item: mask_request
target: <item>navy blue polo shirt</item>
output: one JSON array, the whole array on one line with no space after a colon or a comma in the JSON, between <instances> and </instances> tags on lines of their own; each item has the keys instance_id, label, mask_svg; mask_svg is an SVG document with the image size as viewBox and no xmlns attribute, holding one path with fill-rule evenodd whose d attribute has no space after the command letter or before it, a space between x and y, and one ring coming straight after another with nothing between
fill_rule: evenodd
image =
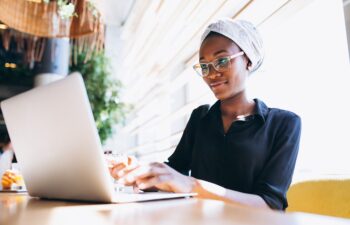
<instances>
[{"instance_id":1,"label":"navy blue polo shirt","mask_svg":"<svg viewBox=\"0 0 350 225\"><path fill-rule=\"evenodd\" d=\"M223 126L219 100L211 107L204 105L199 107L193 111L179 143L175 151L169 158L167 164L183 174L214 183L226 188L237 191L261 196L271 208L283 210L288 206L286 196L292 177L298 152L301 128L301 120L299 116L289 111L273 108L268 108L261 100L255 99L255 113L241 120L233 122L225 135Z\"/></svg>"}]
</instances>

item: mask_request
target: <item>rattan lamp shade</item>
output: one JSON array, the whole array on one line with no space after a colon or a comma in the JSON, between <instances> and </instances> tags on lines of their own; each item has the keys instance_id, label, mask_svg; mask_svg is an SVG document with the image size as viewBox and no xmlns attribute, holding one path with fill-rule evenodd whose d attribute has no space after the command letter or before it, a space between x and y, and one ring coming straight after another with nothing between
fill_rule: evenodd
<instances>
[{"instance_id":1,"label":"rattan lamp shade","mask_svg":"<svg viewBox=\"0 0 350 225\"><path fill-rule=\"evenodd\" d=\"M37 2L25 0L0 0L0 20L12 28L25 33L40 37L67 37L72 38L97 32L99 32L100 26L104 26L101 22L100 15L93 15L88 8L86 0L78 0L72 1L76 7L76 12L78 16L68 19L63 19L58 15L56 2L44 3L39 0Z\"/></svg>"}]
</instances>

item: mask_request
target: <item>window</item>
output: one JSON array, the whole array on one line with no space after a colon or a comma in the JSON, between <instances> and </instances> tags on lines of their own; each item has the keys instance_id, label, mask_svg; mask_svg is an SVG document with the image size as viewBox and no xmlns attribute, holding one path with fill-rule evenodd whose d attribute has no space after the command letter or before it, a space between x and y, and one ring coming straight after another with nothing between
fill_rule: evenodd
<instances>
[{"instance_id":1,"label":"window","mask_svg":"<svg viewBox=\"0 0 350 225\"><path fill-rule=\"evenodd\" d=\"M267 54L266 59L260 71L252 75L249 85L250 95L260 97L271 107L275 106L293 111L300 115L302 119L302 136L299 155L295 174L331 174L350 173L350 167L348 161L348 151L350 147L349 141L350 111L348 105L350 93L349 84L350 86L349 65L344 20L342 12L343 8L340 1L314 1L306 7L296 13L280 26L274 26L272 31L268 22L260 26L263 35Z\"/></svg>"}]
</instances>

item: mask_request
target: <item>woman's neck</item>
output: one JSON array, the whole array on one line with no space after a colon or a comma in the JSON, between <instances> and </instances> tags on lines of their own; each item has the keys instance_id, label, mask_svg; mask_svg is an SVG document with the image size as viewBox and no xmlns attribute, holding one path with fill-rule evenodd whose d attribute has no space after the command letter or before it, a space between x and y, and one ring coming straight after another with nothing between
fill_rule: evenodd
<instances>
[{"instance_id":1,"label":"woman's neck","mask_svg":"<svg viewBox=\"0 0 350 225\"><path fill-rule=\"evenodd\" d=\"M228 99L222 100L220 102L220 107L222 115L234 118L237 118L237 116L245 116L253 114L255 107L255 103L253 100L249 99L248 98L245 91L243 91Z\"/></svg>"}]
</instances>

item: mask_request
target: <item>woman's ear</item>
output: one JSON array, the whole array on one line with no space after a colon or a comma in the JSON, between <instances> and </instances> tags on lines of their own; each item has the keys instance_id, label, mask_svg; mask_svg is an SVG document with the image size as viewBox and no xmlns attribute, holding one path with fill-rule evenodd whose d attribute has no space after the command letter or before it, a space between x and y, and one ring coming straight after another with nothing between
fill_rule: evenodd
<instances>
[{"instance_id":1,"label":"woman's ear","mask_svg":"<svg viewBox=\"0 0 350 225\"><path fill-rule=\"evenodd\" d=\"M247 65L247 69L249 72L252 68L252 64L248 59Z\"/></svg>"},{"instance_id":2,"label":"woman's ear","mask_svg":"<svg viewBox=\"0 0 350 225\"><path fill-rule=\"evenodd\" d=\"M247 64L246 68L249 72L252 68L252 64L248 57L245 55L244 54L245 58L244 56L246 62L247 62L246 66Z\"/></svg>"}]
</instances>

